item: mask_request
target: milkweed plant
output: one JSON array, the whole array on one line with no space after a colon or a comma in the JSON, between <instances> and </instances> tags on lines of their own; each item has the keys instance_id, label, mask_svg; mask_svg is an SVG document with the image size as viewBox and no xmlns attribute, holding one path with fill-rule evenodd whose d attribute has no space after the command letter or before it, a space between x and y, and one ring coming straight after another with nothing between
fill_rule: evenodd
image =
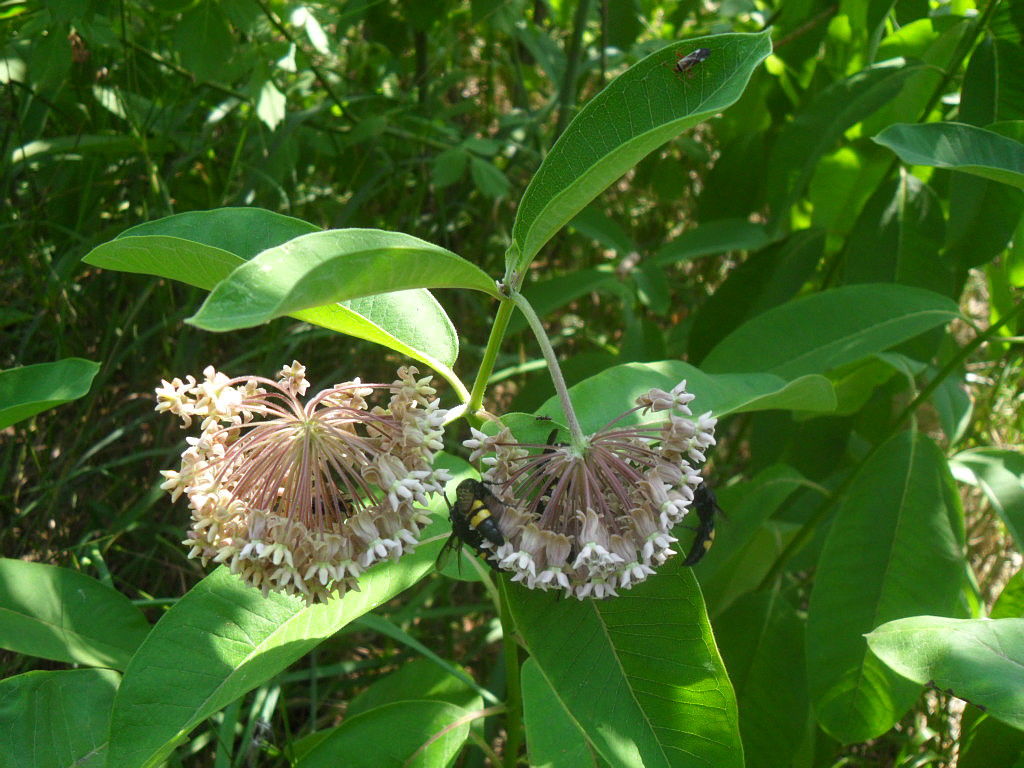
<instances>
[{"instance_id":1,"label":"milkweed plant","mask_svg":"<svg viewBox=\"0 0 1024 768\"><path fill-rule=\"evenodd\" d=\"M755 480L747 498L707 472L725 415L791 411L801 418L853 408L860 392L853 364L871 357L873 377L900 365L891 349L957 317L956 303L924 287L858 280L732 321L699 356L701 368L677 359L615 365L567 384L533 287L551 278L535 258L570 221L653 150L734 104L773 49L769 33L716 35L674 43L633 64L584 105L541 162L519 201L502 274L486 274L473 260L409 234L371 229L327 229L255 207L180 214L132 227L86 256L93 266L178 280L209 292L189 324L222 334L287 317L376 344L387 360L402 358L379 382L354 369L340 382L323 381L298 360L280 360L277 373L222 370L217 360L201 371L169 371L156 389L156 411L181 422L181 460L163 470L160 485L182 525L182 547L212 572L166 613L128 662L112 708L108 765L158 765L203 720L223 710L353 621L421 649L399 628L370 613L436 571L484 583L501 628L503 680L487 688L452 661L429 657L468 693L457 705L421 690L346 722L303 753L313 765L384 747L398 764L449 765L469 739L510 768L527 752L533 765L562 750L612 765L712 765L777 764L757 757L796 747L809 716L793 698L808 685L821 727L841 740L868 739L890 728L921 691L880 629L868 638L880 659L868 655L864 633L913 613L862 610L855 575L873 569L891 525L860 499L896 501L896 487L915 498L914 508L949 510L939 521L905 523L932 573L912 612L952 617L956 598L938 586L961 562L944 554L963 546L962 515L936 448L920 431L905 429L860 451L861 467L818 484L784 471ZM778 669L751 663L745 674L762 681L738 698L709 624L705 593L716 601L736 659L743 657L750 617L766 617L757 645L803 635L794 612L781 615L749 594L777 596L781 566L810 543L794 522L724 544L719 565L699 586L692 570L712 548L719 508L712 487L731 495L724 529L766 519L797 488L808 493L795 515L818 523L838 504L808 604L806 681L802 645ZM527 329L555 394L532 413L502 412L488 396L494 368L514 321ZM484 351L466 379L454 320L431 291L477 291L492 300L489 338L472 340ZM806 713L769 730L740 732L742 706L758 707L756 690L772 690L772 707ZM739 247L755 226L765 247L782 240L790 223L741 221L701 236ZM795 211L798 180L788 171L778 173L772 211ZM944 378L929 367L929 384L892 423L905 426ZM492 750L473 721L500 717L500 749ZM724 559L779 551L755 570L723 567ZM840 682L840 671L852 669L881 690L873 695ZM811 145L802 122L793 121L789 158ZM862 85L856 76L819 111L828 115ZM879 89L895 71L888 63L862 76ZM359 735L362 724L393 734L393 744ZM896 555L880 571L905 574L908 565ZM916 481L900 484L894 468L906 466ZM780 251L795 264L802 250ZM928 633L924 624L899 631Z\"/></svg>"}]
</instances>

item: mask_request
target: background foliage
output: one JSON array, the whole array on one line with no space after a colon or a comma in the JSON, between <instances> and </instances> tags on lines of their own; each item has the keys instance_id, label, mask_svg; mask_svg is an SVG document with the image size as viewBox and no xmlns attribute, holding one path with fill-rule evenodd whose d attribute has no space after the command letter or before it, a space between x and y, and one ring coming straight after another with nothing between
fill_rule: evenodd
<instances>
[{"instance_id":1,"label":"background foliage","mask_svg":"<svg viewBox=\"0 0 1024 768\"><path fill-rule=\"evenodd\" d=\"M713 729L716 748L752 766L1015 765L1023 747L1020 699L997 690L1023 656L1020 562L1023 522L1020 324L1024 9L1016 2L783 3L416 1L100 3L73 0L3 4L3 297L0 368L82 358L30 381L0 380L2 561L4 677L0 690L7 764L141 764L178 746L171 760L184 765L313 764L390 747L397 765L423 743L391 743L381 733L446 734L416 758L429 765L507 759L522 714L531 764L696 764L678 744ZM556 233L529 267L524 291L547 324L585 419L617 412L631 387L682 377L723 419L709 477L727 514L712 552L691 572L671 562L641 590L595 607L509 590L510 610L530 657L521 671L501 657L490 594L480 583L430 575L440 539L364 586L360 601L302 611L286 598L262 600L220 573L205 576L180 545L186 512L158 491L158 471L173 464L181 434L151 411L158 379L217 368L268 374L297 356L318 382L387 379L403 355L291 318L219 335L186 324L222 275L172 280L98 269L81 257L138 223L223 206L263 208L303 220L284 239L321 228L378 228L407 234L465 258L493 279L529 261L518 202L569 119L617 74L667 43L706 34L757 31L771 25L774 49L736 104L648 154ZM514 316L487 393L491 411L551 412L551 384L524 324ZM460 336L435 357L471 381L489 331L494 301L481 291L436 291ZM689 94L727 62L714 51L694 80L663 72L665 86ZM213 230L243 260L262 231L251 225ZM579 694L596 670L614 669L608 700ZM628 730L612 735L600 728L623 701ZM109 717L128 741L106 743ZM49 718L71 700L81 717ZM693 715L714 699L716 722ZM68 752L31 753L44 740Z\"/></svg>"}]
</instances>

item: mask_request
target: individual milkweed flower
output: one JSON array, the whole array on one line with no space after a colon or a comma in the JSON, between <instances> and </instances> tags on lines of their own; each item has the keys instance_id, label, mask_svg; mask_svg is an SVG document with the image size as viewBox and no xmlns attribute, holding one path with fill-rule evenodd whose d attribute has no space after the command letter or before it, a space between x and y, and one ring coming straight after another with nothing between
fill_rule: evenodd
<instances>
[{"instance_id":1,"label":"individual milkweed flower","mask_svg":"<svg viewBox=\"0 0 1024 768\"><path fill-rule=\"evenodd\" d=\"M157 390L157 411L178 414L186 428L199 419L201 435L189 438L178 470L164 470L162 487L173 498L188 497L193 522L186 541L190 557L226 564L245 581L267 594L272 590L301 595L310 604L357 588L359 574L383 559L396 559L416 547L421 529L428 521L427 494L441 493L448 478L446 471L431 469L435 452L440 449L445 410L439 407L428 377L416 379L417 369L403 366L391 385L344 382L301 400L308 387L304 367L296 361L280 370L277 381L255 376L231 378L208 366L200 383L192 377L165 382ZM387 407L370 407L366 399L383 388L391 392Z\"/></svg>"},{"instance_id":2,"label":"individual milkweed flower","mask_svg":"<svg viewBox=\"0 0 1024 768\"><path fill-rule=\"evenodd\" d=\"M491 437L475 429L465 445L472 450L470 461L480 459L487 469L481 477L504 507L496 519L506 541L493 555L500 568L514 573L512 579L532 589L562 589L580 599L610 597L644 580L673 554L671 529L685 518L702 479L698 467L705 459L706 449L715 444L714 430L717 420L706 413L694 419L688 405L694 396L685 392L685 380L669 392L654 389L637 399L637 405L576 445L518 444L507 427ZM663 418L633 426L614 426L635 412L663 413Z\"/></svg>"}]
</instances>

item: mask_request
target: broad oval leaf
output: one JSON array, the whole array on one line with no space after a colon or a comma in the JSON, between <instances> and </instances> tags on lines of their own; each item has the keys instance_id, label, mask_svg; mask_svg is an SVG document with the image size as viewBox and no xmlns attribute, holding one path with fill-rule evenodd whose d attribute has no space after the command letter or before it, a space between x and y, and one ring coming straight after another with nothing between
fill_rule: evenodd
<instances>
[{"instance_id":1,"label":"broad oval leaf","mask_svg":"<svg viewBox=\"0 0 1024 768\"><path fill-rule=\"evenodd\" d=\"M59 671L34 671L0 681L0 763L6 768L103 768L107 752L107 735L110 711L121 676L116 671L100 669L79 669Z\"/></svg>"},{"instance_id":2,"label":"broad oval leaf","mask_svg":"<svg viewBox=\"0 0 1024 768\"><path fill-rule=\"evenodd\" d=\"M211 211L185 213L142 224L128 230L112 241L98 246L85 257L84 262L107 269L158 276L211 290L237 268L264 251L286 243L299 236L321 231L316 227L303 221L261 209L227 208ZM454 328L442 308L426 289L390 293L316 307L291 313L297 319L388 347L432 367L454 383L457 379L451 369L458 355L458 339Z\"/></svg>"},{"instance_id":3,"label":"broad oval leaf","mask_svg":"<svg viewBox=\"0 0 1024 768\"><path fill-rule=\"evenodd\" d=\"M518 631L550 687L602 758L611 765L641 765L651 768L693 766L723 768L744 766L734 693L714 641L698 586L690 570L681 565L682 556L676 556L646 581L618 597L603 601L566 599L505 584Z\"/></svg>"},{"instance_id":4,"label":"broad oval leaf","mask_svg":"<svg viewBox=\"0 0 1024 768\"><path fill-rule=\"evenodd\" d=\"M1008 137L976 126L959 123L947 122L920 124L895 124L873 137L874 141L893 150L905 164L947 168L1005 183L1020 188L1024 188L1024 144Z\"/></svg>"},{"instance_id":5,"label":"broad oval leaf","mask_svg":"<svg viewBox=\"0 0 1024 768\"><path fill-rule=\"evenodd\" d=\"M46 564L3 558L0 562L0 647L22 654L76 664L124 669L140 644L145 640L150 628L143 614L127 597L83 573Z\"/></svg>"},{"instance_id":6,"label":"broad oval leaf","mask_svg":"<svg viewBox=\"0 0 1024 768\"><path fill-rule=\"evenodd\" d=\"M31 365L0 371L0 430L42 412L82 397L88 393L94 378L100 367L98 363L79 358L67 358L56 362Z\"/></svg>"},{"instance_id":7,"label":"broad oval leaf","mask_svg":"<svg viewBox=\"0 0 1024 768\"><path fill-rule=\"evenodd\" d=\"M513 243L506 255L506 275L516 286L540 248L587 204L646 155L675 136L734 103L740 97L753 71L771 52L770 30L755 34L726 34L690 39L667 46L636 63L585 104L547 154L527 188L518 208L513 230ZM676 49L690 53L702 47L711 50L707 59L682 76L672 70L677 58Z\"/></svg>"},{"instance_id":8,"label":"broad oval leaf","mask_svg":"<svg viewBox=\"0 0 1024 768\"><path fill-rule=\"evenodd\" d=\"M930 616L917 616L884 623L866 636L872 651L896 672L920 684L928 684L982 708L994 717L1019 729L1024 727L1024 619L958 619Z\"/></svg>"},{"instance_id":9,"label":"broad oval leaf","mask_svg":"<svg viewBox=\"0 0 1024 768\"><path fill-rule=\"evenodd\" d=\"M963 578L964 521L960 501L941 451L923 434L904 431L887 441L865 462L847 490L825 542L808 610L807 643L809 689L821 728L845 744L874 738L890 729L916 701L920 688L890 672L869 650L862 636L883 622L923 613L949 613L955 611Z\"/></svg>"},{"instance_id":10,"label":"broad oval leaf","mask_svg":"<svg viewBox=\"0 0 1024 768\"><path fill-rule=\"evenodd\" d=\"M787 302L749 320L716 345L701 363L708 372L729 373L752 371L770 373L789 379L808 374L819 374L839 366L885 350L934 327L943 325L959 316L957 304L950 299L919 288L889 284L868 284L839 287Z\"/></svg>"},{"instance_id":11,"label":"broad oval leaf","mask_svg":"<svg viewBox=\"0 0 1024 768\"><path fill-rule=\"evenodd\" d=\"M266 599L222 566L189 591L155 626L126 669L112 712L108 768L136 768L159 765L199 722L277 674L349 622L390 599L422 578L433 566L438 547L424 547L394 563L385 563L369 570L360 579L360 592L349 591L342 599L307 607L299 599L272 592Z\"/></svg>"},{"instance_id":12,"label":"broad oval leaf","mask_svg":"<svg viewBox=\"0 0 1024 768\"><path fill-rule=\"evenodd\" d=\"M236 269L216 286L197 313L188 321L207 330L224 331L253 326L281 316L339 301L416 288L454 287L476 289L497 297L495 281L476 266L448 250L403 233L369 229L346 229L311 233L265 251Z\"/></svg>"}]
</instances>

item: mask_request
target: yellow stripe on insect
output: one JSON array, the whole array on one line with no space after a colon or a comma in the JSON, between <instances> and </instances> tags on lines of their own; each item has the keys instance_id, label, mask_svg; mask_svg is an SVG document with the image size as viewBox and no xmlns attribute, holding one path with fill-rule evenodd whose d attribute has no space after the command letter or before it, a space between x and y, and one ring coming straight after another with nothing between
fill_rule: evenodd
<instances>
[{"instance_id":1,"label":"yellow stripe on insect","mask_svg":"<svg viewBox=\"0 0 1024 768\"><path fill-rule=\"evenodd\" d=\"M489 508L479 500L475 500L471 510L472 514L469 521L470 526L475 529L485 520L491 517L491 512Z\"/></svg>"}]
</instances>

